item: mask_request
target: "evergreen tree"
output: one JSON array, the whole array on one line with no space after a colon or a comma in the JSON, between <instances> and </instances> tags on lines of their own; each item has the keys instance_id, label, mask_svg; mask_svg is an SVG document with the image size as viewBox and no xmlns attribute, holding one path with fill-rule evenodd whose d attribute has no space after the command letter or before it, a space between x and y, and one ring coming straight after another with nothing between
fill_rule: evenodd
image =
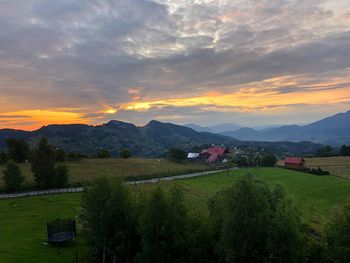
<instances>
[{"instance_id":1,"label":"evergreen tree","mask_svg":"<svg viewBox=\"0 0 350 263\"><path fill-rule=\"evenodd\" d=\"M60 187L64 187L68 185L68 169L66 165L64 164L58 164L55 168L55 175L54 182L54 186L60 188Z\"/></svg>"},{"instance_id":2,"label":"evergreen tree","mask_svg":"<svg viewBox=\"0 0 350 263\"><path fill-rule=\"evenodd\" d=\"M0 151L0 165L6 164L8 160L8 156L6 152L2 151Z\"/></svg>"},{"instance_id":3,"label":"evergreen tree","mask_svg":"<svg viewBox=\"0 0 350 263\"><path fill-rule=\"evenodd\" d=\"M35 178L36 184L37 182L38 187L43 188L49 188L54 186L55 182L55 155L54 150L52 146L48 144L47 138L42 138L39 142L37 148L33 150L31 161L31 169Z\"/></svg>"},{"instance_id":4,"label":"evergreen tree","mask_svg":"<svg viewBox=\"0 0 350 263\"><path fill-rule=\"evenodd\" d=\"M6 167L3 171L4 177L3 175L3 179L5 183L5 191L9 192L16 191L20 190L22 184L25 178L24 178L19 167L13 160L9 160L6 165Z\"/></svg>"},{"instance_id":5,"label":"evergreen tree","mask_svg":"<svg viewBox=\"0 0 350 263\"><path fill-rule=\"evenodd\" d=\"M9 158L14 160L15 162L20 163L24 162L28 159L29 155L30 148L27 142L23 139L9 139L6 141L7 145Z\"/></svg>"}]
</instances>

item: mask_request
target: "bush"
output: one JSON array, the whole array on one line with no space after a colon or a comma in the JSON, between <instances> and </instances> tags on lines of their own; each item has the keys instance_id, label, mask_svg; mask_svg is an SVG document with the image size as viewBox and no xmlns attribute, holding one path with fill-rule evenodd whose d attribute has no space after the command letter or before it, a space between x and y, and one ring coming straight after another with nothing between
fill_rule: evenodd
<instances>
[{"instance_id":1,"label":"bush","mask_svg":"<svg viewBox=\"0 0 350 263\"><path fill-rule=\"evenodd\" d=\"M277 161L277 159L275 155L273 154L267 154L269 155L264 155L261 160L261 166L268 167L272 167L276 165Z\"/></svg>"},{"instance_id":2,"label":"bush","mask_svg":"<svg viewBox=\"0 0 350 263\"><path fill-rule=\"evenodd\" d=\"M130 158L132 155L130 150L129 149L125 149L120 152L120 156L125 159Z\"/></svg>"},{"instance_id":3,"label":"bush","mask_svg":"<svg viewBox=\"0 0 350 263\"><path fill-rule=\"evenodd\" d=\"M5 184L5 190L6 192L10 192L17 191L21 189L21 186L25 178L24 178L19 167L13 160L9 160L6 165L6 167L3 171L4 176L3 177Z\"/></svg>"},{"instance_id":4,"label":"bush","mask_svg":"<svg viewBox=\"0 0 350 263\"><path fill-rule=\"evenodd\" d=\"M8 156L6 152L2 151L0 153L0 165L2 165L6 164L8 160Z\"/></svg>"}]
</instances>

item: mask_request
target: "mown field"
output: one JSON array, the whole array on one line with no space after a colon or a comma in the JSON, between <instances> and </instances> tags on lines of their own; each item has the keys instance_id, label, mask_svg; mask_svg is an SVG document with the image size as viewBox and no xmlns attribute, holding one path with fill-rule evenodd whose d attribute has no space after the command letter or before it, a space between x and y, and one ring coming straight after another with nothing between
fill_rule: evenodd
<instances>
[{"instance_id":1,"label":"mown field","mask_svg":"<svg viewBox=\"0 0 350 263\"><path fill-rule=\"evenodd\" d=\"M267 182L272 186L278 184L283 186L301 212L303 221L309 224L315 229L320 231L329 218L335 208L350 198L350 180L332 176L317 176L279 168L249 168L201 177L170 182L162 182L160 186L167 188L174 184L182 186L185 192L185 199L191 213L207 213L207 200L217 191L229 186L243 174L252 173L258 178ZM62 194L58 195L4 200L0 200L0 262L6 263L11 262L74 262L76 251L81 255L84 247L83 241L79 238L77 244L61 249L61 255L56 255L55 248L42 245L46 238L45 222L57 218L74 218L78 213L82 194ZM146 185L130 186L132 190L136 191L142 195L146 195L150 189L156 187L155 183Z\"/></svg>"},{"instance_id":2,"label":"mown field","mask_svg":"<svg viewBox=\"0 0 350 263\"><path fill-rule=\"evenodd\" d=\"M136 158L122 159L118 158L110 158L106 159L82 159L81 161L71 162L66 162L69 170L70 177L69 179L71 184L79 183L83 183L90 180L95 177L103 176L118 177L145 177L143 178L152 177L156 177L162 175L169 175L187 173L198 171L207 170L211 168L208 165L199 163L188 162L178 163L169 161L164 159ZM34 186L34 179L30 169L30 163L26 163L24 164L20 164L21 169L26 178L24 184L25 189ZM4 166L0 166L0 190L3 186L2 173Z\"/></svg>"},{"instance_id":3,"label":"mown field","mask_svg":"<svg viewBox=\"0 0 350 263\"><path fill-rule=\"evenodd\" d=\"M333 175L339 176L350 179L350 157L322 157L320 158L305 158L306 164L306 166L312 168L316 168L320 167L324 170L328 171Z\"/></svg>"}]
</instances>

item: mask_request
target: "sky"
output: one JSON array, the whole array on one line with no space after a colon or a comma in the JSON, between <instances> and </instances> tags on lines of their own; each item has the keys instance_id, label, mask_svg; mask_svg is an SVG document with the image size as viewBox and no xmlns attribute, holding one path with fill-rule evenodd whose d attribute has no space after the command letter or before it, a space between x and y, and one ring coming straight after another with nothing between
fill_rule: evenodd
<instances>
[{"instance_id":1,"label":"sky","mask_svg":"<svg viewBox=\"0 0 350 263\"><path fill-rule=\"evenodd\" d=\"M32 130L48 124L81 123L96 125L115 119L142 125L153 119L181 124L193 122L202 125L233 123L253 127L261 125L307 123L350 109L350 2L346 0L147 0L59 0L0 0L0 128L11 128Z\"/></svg>"}]
</instances>

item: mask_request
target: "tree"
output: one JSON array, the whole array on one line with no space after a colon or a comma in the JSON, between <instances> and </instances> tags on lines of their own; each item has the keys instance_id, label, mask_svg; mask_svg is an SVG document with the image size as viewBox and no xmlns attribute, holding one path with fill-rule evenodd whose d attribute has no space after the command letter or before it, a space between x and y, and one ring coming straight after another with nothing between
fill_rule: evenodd
<instances>
[{"instance_id":1,"label":"tree","mask_svg":"<svg viewBox=\"0 0 350 263\"><path fill-rule=\"evenodd\" d=\"M5 191L9 192L16 191L20 190L22 184L25 178L22 174L20 169L18 165L12 160L9 160L6 165L6 167L3 171L4 177L3 175L3 179L5 183Z\"/></svg>"},{"instance_id":2,"label":"tree","mask_svg":"<svg viewBox=\"0 0 350 263\"><path fill-rule=\"evenodd\" d=\"M59 148L55 150L55 161L58 162L64 162L66 158L66 154L65 151L61 148Z\"/></svg>"},{"instance_id":3,"label":"tree","mask_svg":"<svg viewBox=\"0 0 350 263\"><path fill-rule=\"evenodd\" d=\"M186 152L184 150L177 148L171 148L169 152L170 161L171 160L177 162L182 162L180 161L186 160L187 156Z\"/></svg>"},{"instance_id":4,"label":"tree","mask_svg":"<svg viewBox=\"0 0 350 263\"><path fill-rule=\"evenodd\" d=\"M151 197L146 206L145 211L141 225L142 249L138 259L141 262L189 262L191 256L193 260L197 255L192 254L193 250L198 249L198 244L191 243L191 236L193 242L197 241L200 237L198 236L194 236L194 229L191 230L189 222L187 209L184 204L183 193L179 188L175 187L170 190L170 192L167 196L161 188L157 188L151 193Z\"/></svg>"},{"instance_id":5,"label":"tree","mask_svg":"<svg viewBox=\"0 0 350 263\"><path fill-rule=\"evenodd\" d=\"M348 201L340 210L336 211L330 223L326 226L325 235L325 242L326 250L325 254L326 262L330 262L343 263L350 262L350 201Z\"/></svg>"},{"instance_id":6,"label":"tree","mask_svg":"<svg viewBox=\"0 0 350 263\"><path fill-rule=\"evenodd\" d=\"M64 164L59 164L55 167L55 171L54 186L57 187L63 187L67 186L68 182L68 169L66 165Z\"/></svg>"},{"instance_id":7,"label":"tree","mask_svg":"<svg viewBox=\"0 0 350 263\"><path fill-rule=\"evenodd\" d=\"M340 149L340 155L343 156L350 156L350 146L342 145Z\"/></svg>"},{"instance_id":8,"label":"tree","mask_svg":"<svg viewBox=\"0 0 350 263\"><path fill-rule=\"evenodd\" d=\"M86 186L86 190L83 195L82 202L82 210L80 216L83 232L91 251L91 260L97 262L132 262L139 248L139 237L137 231L137 220L135 212L135 205L131 197L129 190L119 182L112 182L105 178L99 178Z\"/></svg>"},{"instance_id":9,"label":"tree","mask_svg":"<svg viewBox=\"0 0 350 263\"><path fill-rule=\"evenodd\" d=\"M336 154L333 151L332 147L328 145L324 147L317 150L316 156L319 157L328 157L333 156Z\"/></svg>"},{"instance_id":10,"label":"tree","mask_svg":"<svg viewBox=\"0 0 350 263\"><path fill-rule=\"evenodd\" d=\"M98 151L97 154L97 158L102 158L100 159L109 158L111 157L111 153L107 150L106 149L102 149Z\"/></svg>"},{"instance_id":11,"label":"tree","mask_svg":"<svg viewBox=\"0 0 350 263\"><path fill-rule=\"evenodd\" d=\"M250 175L246 175L237 182L229 189L222 193L218 201L222 210L218 215L214 213L218 210L211 210L211 216L219 227L219 251L225 262L299 262L299 253L298 251L301 247L300 228L301 224L299 215L289 199L285 197L284 191L279 187L272 192L265 183L256 180Z\"/></svg>"},{"instance_id":12,"label":"tree","mask_svg":"<svg viewBox=\"0 0 350 263\"><path fill-rule=\"evenodd\" d=\"M39 142L37 148L33 150L31 161L31 169L35 178L36 184L37 182L38 187L43 188L49 188L54 186L55 182L55 155L54 150L52 146L48 144L47 138L42 138Z\"/></svg>"},{"instance_id":13,"label":"tree","mask_svg":"<svg viewBox=\"0 0 350 263\"><path fill-rule=\"evenodd\" d=\"M264 155L261 160L261 166L270 167L272 167L276 165L277 161L277 159L275 155L273 154L266 154L268 155Z\"/></svg>"},{"instance_id":14,"label":"tree","mask_svg":"<svg viewBox=\"0 0 350 263\"><path fill-rule=\"evenodd\" d=\"M125 149L120 152L120 156L125 159L130 158L132 155L130 150L129 149Z\"/></svg>"},{"instance_id":15,"label":"tree","mask_svg":"<svg viewBox=\"0 0 350 263\"><path fill-rule=\"evenodd\" d=\"M0 165L6 164L8 160L8 156L6 152L2 151L0 151Z\"/></svg>"},{"instance_id":16,"label":"tree","mask_svg":"<svg viewBox=\"0 0 350 263\"><path fill-rule=\"evenodd\" d=\"M28 158L30 149L28 143L23 139L9 139L7 140L6 140L8 151L9 158L14 160L15 162L20 163L21 163L27 160Z\"/></svg>"}]
</instances>

